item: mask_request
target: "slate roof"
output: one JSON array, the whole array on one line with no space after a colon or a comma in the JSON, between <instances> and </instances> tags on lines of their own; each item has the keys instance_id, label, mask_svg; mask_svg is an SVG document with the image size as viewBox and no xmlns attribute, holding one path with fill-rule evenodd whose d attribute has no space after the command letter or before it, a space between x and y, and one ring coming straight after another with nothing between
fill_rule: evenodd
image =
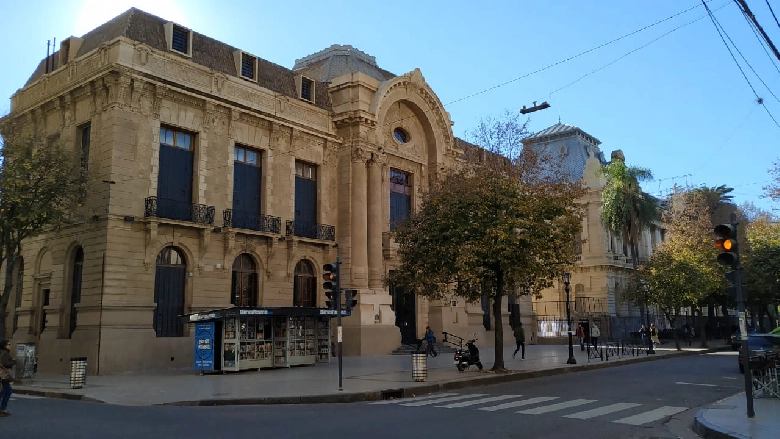
<instances>
[{"instance_id":1,"label":"slate roof","mask_svg":"<svg viewBox=\"0 0 780 439\"><path fill-rule=\"evenodd\" d=\"M598 139L588 134L576 126L560 123L556 124L532 135L523 140L523 143L536 143L536 141L546 138L551 138L560 136L571 133L579 133L597 145L601 143Z\"/></svg>"},{"instance_id":2,"label":"slate roof","mask_svg":"<svg viewBox=\"0 0 780 439\"><path fill-rule=\"evenodd\" d=\"M135 8L132 8L82 36L83 42L75 57L81 56L99 47L102 43L110 41L121 36L147 45L155 49L186 58L168 50L163 25L169 21ZM193 31L192 35L192 54L191 61L227 75L237 76L233 52L238 49L226 44ZM297 99L298 95L294 80L296 72L258 57L258 85L275 92ZM331 101L327 86L315 86L315 106L329 110L331 109ZM45 75L46 58L39 63L26 85L28 85ZM58 67L58 51L49 57L53 60L54 70Z\"/></svg>"},{"instance_id":3,"label":"slate roof","mask_svg":"<svg viewBox=\"0 0 780 439\"><path fill-rule=\"evenodd\" d=\"M350 73L361 72L382 82L397 76L396 75L379 67L376 62L375 58L349 45L338 45L334 44L328 48L303 58L296 60L293 70L304 74L313 79L324 82L330 82L333 78Z\"/></svg>"}]
</instances>

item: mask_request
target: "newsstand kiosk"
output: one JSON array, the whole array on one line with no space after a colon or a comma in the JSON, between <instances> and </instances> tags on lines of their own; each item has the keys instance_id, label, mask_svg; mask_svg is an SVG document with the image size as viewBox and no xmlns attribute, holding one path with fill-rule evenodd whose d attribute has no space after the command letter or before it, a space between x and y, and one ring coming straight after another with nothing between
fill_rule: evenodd
<instances>
[{"instance_id":1,"label":"newsstand kiosk","mask_svg":"<svg viewBox=\"0 0 780 439\"><path fill-rule=\"evenodd\" d=\"M184 323L195 324L194 370L227 372L255 369L310 365L320 362L330 362L331 353L330 320L338 315L335 310L319 308L293 307L265 308L234 307L183 315ZM349 316L351 312L342 310L342 316Z\"/></svg>"}]
</instances>

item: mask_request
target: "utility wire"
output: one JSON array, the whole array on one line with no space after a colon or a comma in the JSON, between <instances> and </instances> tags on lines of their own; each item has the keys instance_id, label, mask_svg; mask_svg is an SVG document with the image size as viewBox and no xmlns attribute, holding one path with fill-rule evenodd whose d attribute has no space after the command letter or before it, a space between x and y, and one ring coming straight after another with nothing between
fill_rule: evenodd
<instances>
[{"instance_id":1,"label":"utility wire","mask_svg":"<svg viewBox=\"0 0 780 439\"><path fill-rule=\"evenodd\" d=\"M645 44L634 49L628 52L614 60L580 77L574 81L555 90L548 95L550 96L579 82L587 77L612 65L634 53L648 46L665 37L682 28L690 25L707 17L707 14L670 30ZM726 3L714 10L717 11L728 5L730 3Z\"/></svg>"},{"instance_id":2,"label":"utility wire","mask_svg":"<svg viewBox=\"0 0 780 439\"><path fill-rule=\"evenodd\" d=\"M751 29L756 38L759 42L765 53L768 57L777 71L780 73L780 69L777 64L775 60L769 52L767 48L767 44L761 37L755 25L744 10L742 10L743 16Z\"/></svg>"},{"instance_id":3,"label":"utility wire","mask_svg":"<svg viewBox=\"0 0 780 439\"><path fill-rule=\"evenodd\" d=\"M735 63L754 94L758 103L763 106L767 113L776 125L780 128L780 125L765 105L745 73L742 67L737 60L734 54L723 35L720 26L706 3L702 0L702 3L707 11L722 41L726 47ZM725 32L724 28L723 32Z\"/></svg>"},{"instance_id":4,"label":"utility wire","mask_svg":"<svg viewBox=\"0 0 780 439\"><path fill-rule=\"evenodd\" d=\"M765 0L768 7L775 21L779 28L780 28L780 22L776 16L768 0Z\"/></svg>"}]
</instances>

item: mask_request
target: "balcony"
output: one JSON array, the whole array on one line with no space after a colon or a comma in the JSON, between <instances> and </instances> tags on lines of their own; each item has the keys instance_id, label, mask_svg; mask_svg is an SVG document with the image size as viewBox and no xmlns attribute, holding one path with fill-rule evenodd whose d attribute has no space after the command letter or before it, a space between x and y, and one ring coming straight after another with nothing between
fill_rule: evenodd
<instances>
[{"instance_id":1,"label":"balcony","mask_svg":"<svg viewBox=\"0 0 780 439\"><path fill-rule=\"evenodd\" d=\"M244 229L277 234L281 234L281 218L277 217L250 213L238 211L231 209L226 209L223 213L223 227L228 228L233 228Z\"/></svg>"},{"instance_id":2,"label":"balcony","mask_svg":"<svg viewBox=\"0 0 780 439\"><path fill-rule=\"evenodd\" d=\"M335 226L329 225L306 222L296 222L292 220L288 220L286 223L286 236L295 236L313 239L331 241L335 241Z\"/></svg>"},{"instance_id":3,"label":"balcony","mask_svg":"<svg viewBox=\"0 0 780 439\"><path fill-rule=\"evenodd\" d=\"M215 216L215 207L199 204L188 203L175 200L163 199L158 199L158 197L153 196L145 198L145 209L144 216L168 219L202 224L213 225Z\"/></svg>"}]
</instances>

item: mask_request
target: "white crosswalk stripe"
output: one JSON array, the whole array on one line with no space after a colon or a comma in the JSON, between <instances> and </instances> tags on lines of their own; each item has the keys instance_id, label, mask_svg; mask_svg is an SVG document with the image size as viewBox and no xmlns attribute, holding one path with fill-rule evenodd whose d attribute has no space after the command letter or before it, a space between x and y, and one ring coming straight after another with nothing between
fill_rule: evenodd
<instances>
[{"instance_id":1,"label":"white crosswalk stripe","mask_svg":"<svg viewBox=\"0 0 780 439\"><path fill-rule=\"evenodd\" d=\"M442 406L437 406L435 407L448 408L459 408L474 405L503 400L521 397L523 395L501 395L499 396L485 398L469 401L454 403Z\"/></svg>"},{"instance_id":2,"label":"white crosswalk stripe","mask_svg":"<svg viewBox=\"0 0 780 439\"><path fill-rule=\"evenodd\" d=\"M689 409L684 407L665 406L654 408L638 403L624 402L605 404L585 410L571 412L574 408L590 404L594 406L598 404L598 400L584 399L563 400L559 397L553 396L527 397L522 400L523 395L514 394L506 395L441 393L425 396L373 402L368 404L396 404L400 406L413 407L430 406L451 409L460 408L494 412L528 406L536 406L513 412L525 415L539 415L560 412L563 418L589 420L600 418L604 421L639 426L660 420ZM614 420L615 412L632 411L627 413L632 415ZM555 403L544 404L556 400L561 400ZM490 404L505 401L499 404Z\"/></svg>"},{"instance_id":3,"label":"white crosswalk stripe","mask_svg":"<svg viewBox=\"0 0 780 439\"><path fill-rule=\"evenodd\" d=\"M414 402L402 404L403 406L416 407L427 405L432 405L440 403L445 402L460 400L479 397L488 395L486 394L470 394L468 395L452 396L444 398Z\"/></svg>"},{"instance_id":4,"label":"white crosswalk stripe","mask_svg":"<svg viewBox=\"0 0 780 439\"><path fill-rule=\"evenodd\" d=\"M534 415L552 412L591 403L597 400L578 399L574 399L576 400L567 401L554 404L520 411L515 413Z\"/></svg>"},{"instance_id":5,"label":"white crosswalk stripe","mask_svg":"<svg viewBox=\"0 0 780 439\"><path fill-rule=\"evenodd\" d=\"M640 425L659 420L686 410L688 408L682 407L663 406L659 408L635 415L614 421L612 422L633 425Z\"/></svg>"},{"instance_id":6,"label":"white crosswalk stripe","mask_svg":"<svg viewBox=\"0 0 780 439\"><path fill-rule=\"evenodd\" d=\"M442 394L437 394L418 397L408 398L403 398L373 402L371 402L368 404L379 405L394 404L412 401L416 401L432 399L437 399L446 396L450 396L459 395L456 393L440 393Z\"/></svg>"},{"instance_id":7,"label":"white crosswalk stripe","mask_svg":"<svg viewBox=\"0 0 780 439\"><path fill-rule=\"evenodd\" d=\"M567 418L580 419L588 419L593 417L600 416L635 407L639 406L642 404L634 403L618 403L614 404L568 415L563 416Z\"/></svg>"}]
</instances>

